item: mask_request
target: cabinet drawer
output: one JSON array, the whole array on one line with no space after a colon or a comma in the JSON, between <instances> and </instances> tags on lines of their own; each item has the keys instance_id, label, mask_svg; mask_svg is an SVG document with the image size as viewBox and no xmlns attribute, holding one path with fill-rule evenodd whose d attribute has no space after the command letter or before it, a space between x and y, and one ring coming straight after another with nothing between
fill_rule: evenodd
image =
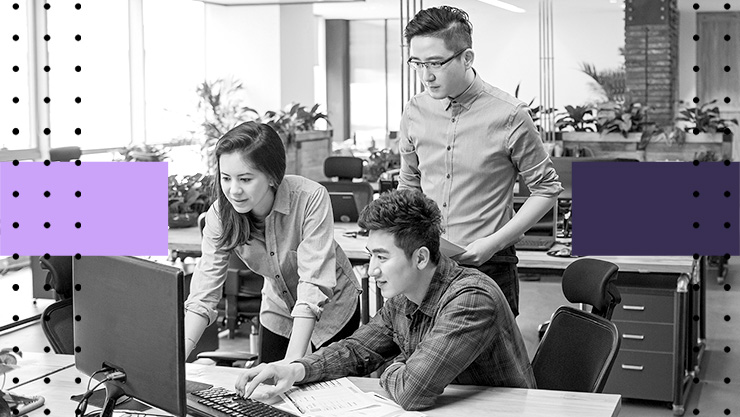
<instances>
[{"instance_id":1,"label":"cabinet drawer","mask_svg":"<svg viewBox=\"0 0 740 417\"><path fill-rule=\"evenodd\" d=\"M668 353L637 352L621 349L613 366L603 393L612 393L621 394L624 398L646 399L664 401L673 401L673 355Z\"/></svg>"},{"instance_id":2,"label":"cabinet drawer","mask_svg":"<svg viewBox=\"0 0 740 417\"><path fill-rule=\"evenodd\" d=\"M669 296L626 293L622 293L622 300L620 304L616 306L613 313L612 320L649 322L670 323L674 323L674 298Z\"/></svg>"},{"instance_id":3,"label":"cabinet drawer","mask_svg":"<svg viewBox=\"0 0 740 417\"><path fill-rule=\"evenodd\" d=\"M619 330L621 345L620 349L672 353L673 351L673 334L674 326L671 324L664 324L633 322L628 322L615 320L614 322Z\"/></svg>"}]
</instances>

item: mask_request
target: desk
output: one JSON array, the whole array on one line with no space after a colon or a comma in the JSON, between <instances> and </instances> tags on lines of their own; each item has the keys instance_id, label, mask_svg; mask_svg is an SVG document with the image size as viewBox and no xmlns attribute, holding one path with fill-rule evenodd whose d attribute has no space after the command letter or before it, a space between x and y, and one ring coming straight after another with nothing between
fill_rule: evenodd
<instances>
[{"instance_id":1,"label":"desk","mask_svg":"<svg viewBox=\"0 0 740 417\"><path fill-rule=\"evenodd\" d=\"M615 309L612 320L618 327L622 340L621 347L603 392L619 393L626 398L645 399L670 402L676 415L682 415L692 386L692 379L698 375L705 347L706 258L695 259L688 257L665 256L597 256L620 266L616 283L622 296L622 303ZM548 256L545 252L519 251L519 269L523 272L553 271L559 275L575 258L561 258Z\"/></svg>"},{"instance_id":2,"label":"desk","mask_svg":"<svg viewBox=\"0 0 740 417\"><path fill-rule=\"evenodd\" d=\"M690 257L662 256L602 256L596 257L617 264L620 269L617 284L622 295L622 303L617 308L612 318L620 331L623 342L604 392L617 393L625 397L670 402L676 415L682 414L695 377L699 372L705 346L706 331L705 306L706 259L702 257L696 260ZM562 258L549 256L543 251L518 251L518 268L523 272L538 272L547 271L560 275L567 266L577 258ZM335 227L335 239L354 263L365 263L369 257L365 249L366 238L359 236L354 238L344 236L343 232L359 230L355 223L337 223ZM363 289L367 295L367 280L363 280ZM382 305L382 297L377 293L379 300L376 305ZM368 305L365 297L362 304Z\"/></svg>"},{"instance_id":3,"label":"desk","mask_svg":"<svg viewBox=\"0 0 740 417\"><path fill-rule=\"evenodd\" d=\"M459 386L448 386L434 408L422 412L430 417L458 417L462 415L481 416L567 416L584 417L617 416L621 408L620 395L580 393L572 392L467 386ZM50 377L49 383L38 380L23 387L19 392L29 395L43 395L46 401L44 406L28 414L31 417L44 416L44 410L48 408L50 416L74 416L76 403L70 400L71 395L83 393L88 378L74 368L70 367L59 371ZM233 390L233 385L240 370L236 368L221 367L192 364L186 364L187 379L221 386ZM72 355L38 354L39 360L37 365L29 365L27 370L38 370L39 374L45 371L44 360L65 363L74 360ZM378 385L378 379L350 377L351 381L364 391L378 393L385 396L385 391ZM74 380L78 377L82 378L82 383L78 384Z\"/></svg>"}]
</instances>

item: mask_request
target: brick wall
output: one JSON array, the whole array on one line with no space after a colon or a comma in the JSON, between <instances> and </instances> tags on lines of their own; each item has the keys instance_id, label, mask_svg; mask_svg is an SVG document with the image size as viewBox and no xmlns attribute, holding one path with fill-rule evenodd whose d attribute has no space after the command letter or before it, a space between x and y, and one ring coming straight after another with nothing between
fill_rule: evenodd
<instances>
[{"instance_id":1,"label":"brick wall","mask_svg":"<svg viewBox=\"0 0 740 417\"><path fill-rule=\"evenodd\" d=\"M673 124L678 86L678 19L677 0L627 0L625 11L625 45L626 89L633 101L639 102L652 108L649 114L649 120L662 124Z\"/></svg>"}]
</instances>

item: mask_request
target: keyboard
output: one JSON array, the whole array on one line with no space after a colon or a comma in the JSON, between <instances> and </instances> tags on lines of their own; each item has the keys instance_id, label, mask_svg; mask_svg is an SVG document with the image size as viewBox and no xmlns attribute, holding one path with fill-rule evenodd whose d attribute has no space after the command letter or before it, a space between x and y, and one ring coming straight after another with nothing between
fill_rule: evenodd
<instances>
[{"instance_id":1,"label":"keyboard","mask_svg":"<svg viewBox=\"0 0 740 417\"><path fill-rule=\"evenodd\" d=\"M555 243L555 239L550 240L534 239L525 237L521 240L515 244L515 248L519 250L542 250L540 251L549 250Z\"/></svg>"},{"instance_id":2,"label":"keyboard","mask_svg":"<svg viewBox=\"0 0 740 417\"><path fill-rule=\"evenodd\" d=\"M194 416L199 417L295 417L297 416L267 404L238 396L235 392L219 387L213 387L207 389L191 392L187 396L187 400L188 412Z\"/></svg>"}]
</instances>

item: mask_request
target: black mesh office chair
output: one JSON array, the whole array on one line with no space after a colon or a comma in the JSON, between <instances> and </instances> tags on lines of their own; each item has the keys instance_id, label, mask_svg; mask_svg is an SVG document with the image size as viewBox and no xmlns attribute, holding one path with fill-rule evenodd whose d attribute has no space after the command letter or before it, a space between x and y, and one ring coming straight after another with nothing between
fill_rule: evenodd
<instances>
[{"instance_id":1,"label":"black mesh office chair","mask_svg":"<svg viewBox=\"0 0 740 417\"><path fill-rule=\"evenodd\" d=\"M53 289L56 293L57 301L46 308L43 313L41 323L42 329L52 349L59 354L74 354L73 322L72 288L72 257L64 256L50 256L48 260L42 256L39 261L42 269L48 270L45 288L48 290Z\"/></svg>"},{"instance_id":2,"label":"black mesh office chair","mask_svg":"<svg viewBox=\"0 0 740 417\"><path fill-rule=\"evenodd\" d=\"M325 159L324 164L324 175L328 178L337 178L337 181L324 181L319 182L326 187L329 192L352 192L355 198L358 213L372 201L374 191L371 184L365 181L355 182L353 178L363 178L363 161L361 158L344 156L332 156Z\"/></svg>"},{"instance_id":3,"label":"black mesh office chair","mask_svg":"<svg viewBox=\"0 0 740 417\"><path fill-rule=\"evenodd\" d=\"M591 313L568 306L560 306L553 315L546 332L538 347L532 362L533 369L538 388L545 389L587 392L602 392L619 349L620 343L619 333L615 324L610 321L613 308L622 301L614 281L617 276L618 267L612 263L596 259L579 259L570 264L563 273L562 284L563 292L569 302L593 305Z\"/></svg>"}]
</instances>

